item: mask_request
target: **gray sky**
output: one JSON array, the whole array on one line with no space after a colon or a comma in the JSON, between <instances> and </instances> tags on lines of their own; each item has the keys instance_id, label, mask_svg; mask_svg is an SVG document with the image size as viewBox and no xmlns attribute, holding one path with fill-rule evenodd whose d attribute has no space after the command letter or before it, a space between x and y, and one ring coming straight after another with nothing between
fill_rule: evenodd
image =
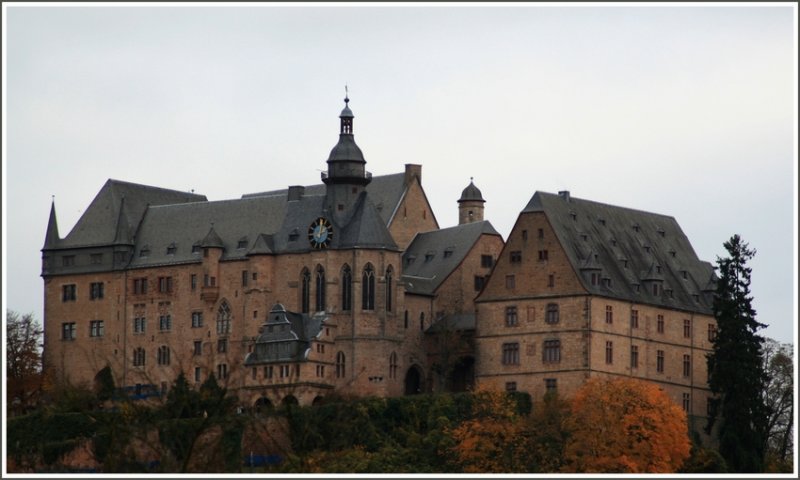
<instances>
[{"instance_id":1,"label":"gray sky","mask_svg":"<svg viewBox=\"0 0 800 480\"><path fill-rule=\"evenodd\" d=\"M441 227L457 224L457 198L472 176L487 200L485 214L505 238L534 191L570 190L572 196L674 216L702 259L715 263L725 241L738 232L754 249L752 292L759 320L771 326L763 334L785 342L794 339L796 279L797 51L794 6L783 6L509 7L258 7L197 6L189 7L28 7L5 4L4 189L3 293L6 307L42 318L43 288L40 260L52 195L55 199L60 234L65 236L108 178L200 193L212 200L239 198L241 194L320 182L319 173L336 141L345 83L349 85L356 139L374 175L401 172L405 163L423 164L423 184Z\"/></svg>"}]
</instances>

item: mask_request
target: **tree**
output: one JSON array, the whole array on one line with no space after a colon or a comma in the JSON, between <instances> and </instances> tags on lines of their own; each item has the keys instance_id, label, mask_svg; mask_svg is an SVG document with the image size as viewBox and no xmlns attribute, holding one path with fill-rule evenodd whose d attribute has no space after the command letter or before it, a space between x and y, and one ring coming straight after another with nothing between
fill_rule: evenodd
<instances>
[{"instance_id":1,"label":"tree","mask_svg":"<svg viewBox=\"0 0 800 480\"><path fill-rule=\"evenodd\" d=\"M42 378L41 341L43 331L40 325L30 313L21 316L12 310L7 310L6 329L7 355L7 403L13 410L24 411L33 404L36 393L40 390Z\"/></svg>"},{"instance_id":2,"label":"tree","mask_svg":"<svg viewBox=\"0 0 800 480\"><path fill-rule=\"evenodd\" d=\"M506 473L523 471L525 458L527 454L521 435L523 425L518 415L516 403L512 397L504 392L482 389L475 391L472 409L472 418L464 421L450 432L455 444L449 450L465 473Z\"/></svg>"},{"instance_id":3,"label":"tree","mask_svg":"<svg viewBox=\"0 0 800 480\"><path fill-rule=\"evenodd\" d=\"M719 451L732 471L739 473L763 472L767 431L768 413L763 397L766 381L763 360L763 338L755 333L766 326L756 321L756 313L751 304L750 286L751 270L746 264L756 253L735 234L724 246L730 256L717 259L719 274L713 308L718 328L712 352L708 357L709 385L716 397L712 401L712 410L707 428L710 432L716 421L720 420L718 435L720 444Z\"/></svg>"},{"instance_id":4,"label":"tree","mask_svg":"<svg viewBox=\"0 0 800 480\"><path fill-rule=\"evenodd\" d=\"M556 392L549 392L544 395L544 399L533 406L533 413L529 416L526 435L529 453L526 471L530 472L547 473L558 472L563 467L564 451L569 435L567 427L567 420L570 415L570 402L561 397Z\"/></svg>"},{"instance_id":5,"label":"tree","mask_svg":"<svg viewBox=\"0 0 800 480\"><path fill-rule=\"evenodd\" d=\"M765 448L770 465L769 470L792 470L793 432L793 390L794 386L793 377L793 346L789 344L782 344L771 339L767 339L764 346L764 366L767 379L764 392L764 401L769 413L767 428L766 444Z\"/></svg>"},{"instance_id":6,"label":"tree","mask_svg":"<svg viewBox=\"0 0 800 480\"><path fill-rule=\"evenodd\" d=\"M653 383L627 378L608 380L593 378L584 384L576 393L572 401L572 414L568 421L569 438L565 450L563 471L575 472L656 473L676 472L689 456L690 450L686 413Z\"/></svg>"}]
</instances>

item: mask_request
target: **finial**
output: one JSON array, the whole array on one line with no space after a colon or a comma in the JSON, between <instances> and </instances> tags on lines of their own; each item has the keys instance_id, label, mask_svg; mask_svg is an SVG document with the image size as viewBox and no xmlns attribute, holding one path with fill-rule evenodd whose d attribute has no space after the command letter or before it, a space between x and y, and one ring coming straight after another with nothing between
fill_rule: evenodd
<instances>
[{"instance_id":1,"label":"finial","mask_svg":"<svg viewBox=\"0 0 800 480\"><path fill-rule=\"evenodd\" d=\"M51 201L54 202L55 195L51 195Z\"/></svg>"},{"instance_id":2,"label":"finial","mask_svg":"<svg viewBox=\"0 0 800 480\"><path fill-rule=\"evenodd\" d=\"M344 100L346 104L349 103L348 92L348 88L346 84L345 86L346 96Z\"/></svg>"},{"instance_id":3,"label":"finial","mask_svg":"<svg viewBox=\"0 0 800 480\"><path fill-rule=\"evenodd\" d=\"M475 178L471 176L470 178L471 184L473 182L473 178Z\"/></svg>"}]
</instances>

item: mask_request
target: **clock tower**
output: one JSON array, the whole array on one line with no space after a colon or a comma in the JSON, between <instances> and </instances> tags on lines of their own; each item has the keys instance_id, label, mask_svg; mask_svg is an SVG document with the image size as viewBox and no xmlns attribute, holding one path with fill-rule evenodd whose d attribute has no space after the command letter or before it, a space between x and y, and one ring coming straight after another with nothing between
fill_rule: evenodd
<instances>
[{"instance_id":1,"label":"clock tower","mask_svg":"<svg viewBox=\"0 0 800 480\"><path fill-rule=\"evenodd\" d=\"M328 171L322 173L322 180L326 186L326 207L335 219L339 220L346 216L348 212L371 179L371 173L364 170L366 162L360 149L354 141L353 128L353 114L349 107L349 98L345 96L345 106L340 115L340 128L339 141L332 150L327 161Z\"/></svg>"}]
</instances>

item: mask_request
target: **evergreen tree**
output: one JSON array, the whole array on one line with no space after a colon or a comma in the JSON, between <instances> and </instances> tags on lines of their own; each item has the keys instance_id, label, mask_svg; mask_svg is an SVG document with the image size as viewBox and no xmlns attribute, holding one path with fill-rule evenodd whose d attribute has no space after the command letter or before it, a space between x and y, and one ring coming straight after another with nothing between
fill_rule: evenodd
<instances>
[{"instance_id":1,"label":"evergreen tree","mask_svg":"<svg viewBox=\"0 0 800 480\"><path fill-rule=\"evenodd\" d=\"M712 414L709 419L708 429L710 430L719 416L719 450L732 472L747 473L763 471L765 454L764 450L768 413L762 397L766 380L762 359L764 338L755 333L766 326L756 321L756 311L751 307L750 282L751 269L746 264L754 255L756 250L750 250L737 234L724 244L730 257L717 259L719 275L713 309L718 326L717 336L713 345L713 351L708 357L709 385L716 398L712 400Z\"/></svg>"}]
</instances>

